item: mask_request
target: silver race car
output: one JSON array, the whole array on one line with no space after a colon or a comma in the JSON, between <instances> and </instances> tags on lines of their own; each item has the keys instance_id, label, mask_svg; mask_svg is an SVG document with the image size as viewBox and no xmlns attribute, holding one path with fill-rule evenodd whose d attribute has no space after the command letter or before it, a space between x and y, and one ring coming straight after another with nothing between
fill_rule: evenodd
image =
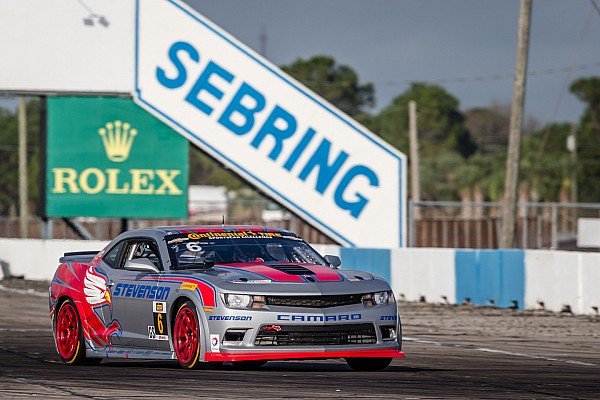
<instances>
[{"instance_id":1,"label":"silver race car","mask_svg":"<svg viewBox=\"0 0 600 400\"><path fill-rule=\"evenodd\" d=\"M214 366L227 362L246 367L258 366L272 360L344 358L354 370L379 370L388 366L393 358L404 358L401 348L401 325L394 296L387 281L363 271L338 269L341 263L337 256L321 256L304 241L289 231L257 226L182 226L149 228L129 231L118 236L101 251L65 253L51 283L50 292L50 310L57 351L66 364L96 364L106 358L175 359L185 368L194 368L206 361Z\"/></svg>"}]
</instances>

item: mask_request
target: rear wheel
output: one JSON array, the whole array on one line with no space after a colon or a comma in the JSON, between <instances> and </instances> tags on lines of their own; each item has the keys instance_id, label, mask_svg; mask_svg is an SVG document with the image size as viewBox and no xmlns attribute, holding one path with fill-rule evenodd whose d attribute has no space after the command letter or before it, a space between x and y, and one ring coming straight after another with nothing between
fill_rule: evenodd
<instances>
[{"instance_id":1,"label":"rear wheel","mask_svg":"<svg viewBox=\"0 0 600 400\"><path fill-rule=\"evenodd\" d=\"M81 322L75 305L72 300L68 299L60 304L56 319L55 331L57 348L60 356L65 363L69 365L97 365L103 360L100 358L86 358L85 351L85 343L83 339L83 334L81 326Z\"/></svg>"},{"instance_id":2,"label":"rear wheel","mask_svg":"<svg viewBox=\"0 0 600 400\"><path fill-rule=\"evenodd\" d=\"M176 315L173 332L173 339L176 355L182 367L190 369L197 368L200 363L199 360L200 349L199 326L194 304L190 301L185 301L179 308Z\"/></svg>"},{"instance_id":3,"label":"rear wheel","mask_svg":"<svg viewBox=\"0 0 600 400\"><path fill-rule=\"evenodd\" d=\"M356 371L377 371L382 370L389 366L393 358L347 358L345 359L350 368Z\"/></svg>"}]
</instances>

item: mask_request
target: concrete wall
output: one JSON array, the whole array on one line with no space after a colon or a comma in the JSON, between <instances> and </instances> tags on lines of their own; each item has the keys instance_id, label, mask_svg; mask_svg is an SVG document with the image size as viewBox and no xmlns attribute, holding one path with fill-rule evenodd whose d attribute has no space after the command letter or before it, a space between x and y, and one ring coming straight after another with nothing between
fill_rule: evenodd
<instances>
[{"instance_id":1,"label":"concrete wall","mask_svg":"<svg viewBox=\"0 0 600 400\"><path fill-rule=\"evenodd\" d=\"M593 253L535 250L483 250L430 248L368 249L346 248L329 245L314 245L321 254L339 255L342 259L342 268L364 270L387 279L398 299L436 303L461 304L468 300L471 304L534 309L544 309L557 312L569 310L577 314L597 314L600 306L600 253ZM107 243L98 241L0 239L0 259L9 263L12 274L17 276L22 275L27 279L51 279L60 257L66 251L101 250Z\"/></svg>"},{"instance_id":2,"label":"concrete wall","mask_svg":"<svg viewBox=\"0 0 600 400\"><path fill-rule=\"evenodd\" d=\"M59 258L66 252L93 250L101 251L108 242L102 241L60 240L11 239L0 239L0 260L9 263L11 274L15 276L23 276L27 279L46 280L50 280L59 264Z\"/></svg>"}]
</instances>

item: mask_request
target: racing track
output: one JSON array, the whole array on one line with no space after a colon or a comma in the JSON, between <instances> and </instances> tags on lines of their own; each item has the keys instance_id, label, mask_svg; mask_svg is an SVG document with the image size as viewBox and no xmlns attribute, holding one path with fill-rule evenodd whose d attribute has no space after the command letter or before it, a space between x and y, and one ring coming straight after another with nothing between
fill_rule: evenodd
<instances>
[{"instance_id":1,"label":"racing track","mask_svg":"<svg viewBox=\"0 0 600 400\"><path fill-rule=\"evenodd\" d=\"M59 362L55 351L49 326L47 293L44 284L23 282L15 283L3 281L0 290L0 398L36 397L45 399L86 398L96 399L129 398L150 399L181 398L257 399L304 399L327 398L378 399L482 398L491 399L585 399L600 398L600 318L459 306L436 306L401 303L400 308L404 324L406 359L395 361L383 372L367 373L352 372L342 360L291 362L272 362L254 371L237 371L232 369L187 371L180 369L175 362L113 361L94 367L68 367ZM36 288L35 293L23 293L23 288ZM4 286L20 287L19 292Z\"/></svg>"}]
</instances>

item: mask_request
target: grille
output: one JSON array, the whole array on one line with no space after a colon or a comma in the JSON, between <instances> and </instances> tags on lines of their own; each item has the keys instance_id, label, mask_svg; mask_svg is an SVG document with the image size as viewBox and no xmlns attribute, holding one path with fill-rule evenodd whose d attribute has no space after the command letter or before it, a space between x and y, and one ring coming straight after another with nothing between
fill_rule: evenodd
<instances>
[{"instance_id":1,"label":"grille","mask_svg":"<svg viewBox=\"0 0 600 400\"><path fill-rule=\"evenodd\" d=\"M333 345L371 344L377 341L375 329L373 324L364 323L366 324L351 324L327 326L311 326L281 325L277 326L280 330L273 329L273 326L269 326L270 330L267 331L263 325L260 330L255 341L255 346L310 346Z\"/></svg>"},{"instance_id":2,"label":"grille","mask_svg":"<svg viewBox=\"0 0 600 400\"><path fill-rule=\"evenodd\" d=\"M331 295L309 296L266 296L266 304L274 306L303 307L310 308L324 308L360 304L362 303L362 294L351 294L347 295Z\"/></svg>"},{"instance_id":3,"label":"grille","mask_svg":"<svg viewBox=\"0 0 600 400\"><path fill-rule=\"evenodd\" d=\"M291 275L314 275L314 272L302 266L298 265L270 265L268 266L272 268Z\"/></svg>"}]
</instances>

